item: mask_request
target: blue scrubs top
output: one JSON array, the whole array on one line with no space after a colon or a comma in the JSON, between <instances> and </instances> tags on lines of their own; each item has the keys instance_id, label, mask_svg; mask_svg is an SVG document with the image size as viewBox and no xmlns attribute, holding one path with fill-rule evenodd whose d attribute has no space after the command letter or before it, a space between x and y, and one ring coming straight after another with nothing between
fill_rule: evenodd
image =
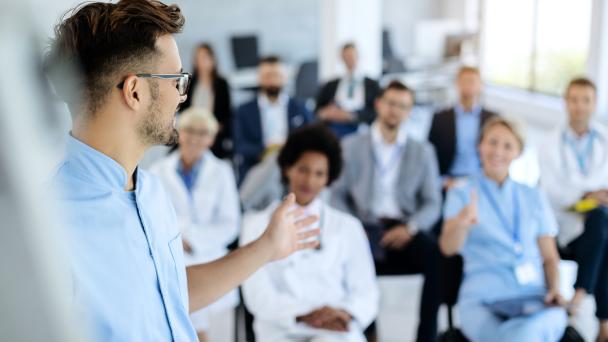
<instances>
[{"instance_id":1,"label":"blue scrubs top","mask_svg":"<svg viewBox=\"0 0 608 342\"><path fill-rule=\"evenodd\" d=\"M481 174L470 177L460 185L448 191L444 209L445 220L454 217L469 203L471 190L475 189L478 200L478 224L472 227L460 252L464 259L464 278L460 293L460 301L490 301L546 293L542 257L537 242L540 236L555 236L557 232L557 223L546 198L537 188L532 188L507 178L501 186ZM519 265L531 263L539 276L538 281L523 285L516 278L515 270ZM498 213L491 198L503 214Z\"/></svg>"},{"instance_id":2,"label":"blue scrubs top","mask_svg":"<svg viewBox=\"0 0 608 342\"><path fill-rule=\"evenodd\" d=\"M71 264L74 302L78 318L83 319L92 334L93 341L197 341L196 333L189 320L187 284L181 239L173 207L159 180L145 171L136 169L136 191L126 193L124 189L127 179L126 171L116 161L74 138L69 136L66 158L60 166L54 180L61 195L59 208L63 209L69 260Z\"/></svg>"}]
</instances>

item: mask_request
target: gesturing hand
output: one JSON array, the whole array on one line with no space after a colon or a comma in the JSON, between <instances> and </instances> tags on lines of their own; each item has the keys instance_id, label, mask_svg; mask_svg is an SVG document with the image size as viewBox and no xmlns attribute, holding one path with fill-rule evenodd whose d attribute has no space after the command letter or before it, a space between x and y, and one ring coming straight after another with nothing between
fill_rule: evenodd
<instances>
[{"instance_id":1,"label":"gesturing hand","mask_svg":"<svg viewBox=\"0 0 608 342\"><path fill-rule=\"evenodd\" d=\"M464 207L456 217L458 221L460 227L469 228L474 225L478 224L478 214L477 199L477 195L476 191L472 188L470 195L470 200L469 204Z\"/></svg>"},{"instance_id":2,"label":"gesturing hand","mask_svg":"<svg viewBox=\"0 0 608 342\"><path fill-rule=\"evenodd\" d=\"M302 219L296 219L304 214L302 209L293 209L295 201L295 195L289 194L281 204L275 210L272 215L269 225L260 239L264 239L271 250L271 260L275 260L284 258L299 250L304 249L317 248L319 241L312 241L302 242L319 235L320 231L318 228L305 231L303 229L318 221L318 217L314 216L308 216Z\"/></svg>"}]
</instances>

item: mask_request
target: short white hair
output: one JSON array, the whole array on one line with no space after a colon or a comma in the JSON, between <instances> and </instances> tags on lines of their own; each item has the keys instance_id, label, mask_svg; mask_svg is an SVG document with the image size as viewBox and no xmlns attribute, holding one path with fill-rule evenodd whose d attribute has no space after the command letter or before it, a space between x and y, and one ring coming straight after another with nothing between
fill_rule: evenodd
<instances>
[{"instance_id":1,"label":"short white hair","mask_svg":"<svg viewBox=\"0 0 608 342\"><path fill-rule=\"evenodd\" d=\"M177 121L177 129L180 130L185 128L189 128L195 125L200 124L210 131L209 132L216 135L219 129L219 125L217 120L213 114L208 110L203 108L197 107L190 107L182 112Z\"/></svg>"}]
</instances>

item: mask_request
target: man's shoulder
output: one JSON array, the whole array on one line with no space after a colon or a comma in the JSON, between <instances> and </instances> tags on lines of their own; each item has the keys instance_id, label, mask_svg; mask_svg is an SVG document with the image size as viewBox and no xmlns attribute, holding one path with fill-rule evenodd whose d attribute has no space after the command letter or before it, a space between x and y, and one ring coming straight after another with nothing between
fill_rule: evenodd
<instances>
[{"instance_id":1,"label":"man's shoulder","mask_svg":"<svg viewBox=\"0 0 608 342\"><path fill-rule=\"evenodd\" d=\"M369 144L371 134L368 130L363 132L359 132L352 134L349 135L343 138L342 142L343 146L345 149L350 148L356 148Z\"/></svg>"},{"instance_id":2,"label":"man's shoulder","mask_svg":"<svg viewBox=\"0 0 608 342\"><path fill-rule=\"evenodd\" d=\"M76 169L69 160L63 160L55 168L54 173L50 179L50 187L59 201L73 201L89 199L98 199L107 196L111 191L100 186L95 182L89 179Z\"/></svg>"},{"instance_id":3,"label":"man's shoulder","mask_svg":"<svg viewBox=\"0 0 608 342\"><path fill-rule=\"evenodd\" d=\"M236 115L239 116L244 116L248 115L251 111L255 111L258 110L258 104L257 97L255 97L251 99L250 100L243 103L237 107Z\"/></svg>"}]
</instances>

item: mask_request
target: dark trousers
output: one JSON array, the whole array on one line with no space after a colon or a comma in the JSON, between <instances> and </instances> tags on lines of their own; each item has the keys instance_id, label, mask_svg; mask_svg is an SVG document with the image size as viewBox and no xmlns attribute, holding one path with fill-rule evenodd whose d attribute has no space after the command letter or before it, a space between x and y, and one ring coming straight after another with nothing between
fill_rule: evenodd
<instances>
[{"instance_id":1,"label":"dark trousers","mask_svg":"<svg viewBox=\"0 0 608 342\"><path fill-rule=\"evenodd\" d=\"M583 234L573 241L567 246L572 252L574 259L578 264L578 273L575 285L576 289L582 288L595 296L597 309L596 314L598 318L603 320L608 319L608 208L604 207L600 207L588 213L585 219L585 229Z\"/></svg>"},{"instance_id":2,"label":"dark trousers","mask_svg":"<svg viewBox=\"0 0 608 342\"><path fill-rule=\"evenodd\" d=\"M437 317L438 311L441 301L438 278L440 254L436 238L426 233L419 232L403 249L397 250L393 250L387 249L385 258L381 261L375 261L376 271L377 275L388 275L421 274L424 276L424 282L420 306L420 320L417 332L417 341L436 341L437 337Z\"/></svg>"}]
</instances>

